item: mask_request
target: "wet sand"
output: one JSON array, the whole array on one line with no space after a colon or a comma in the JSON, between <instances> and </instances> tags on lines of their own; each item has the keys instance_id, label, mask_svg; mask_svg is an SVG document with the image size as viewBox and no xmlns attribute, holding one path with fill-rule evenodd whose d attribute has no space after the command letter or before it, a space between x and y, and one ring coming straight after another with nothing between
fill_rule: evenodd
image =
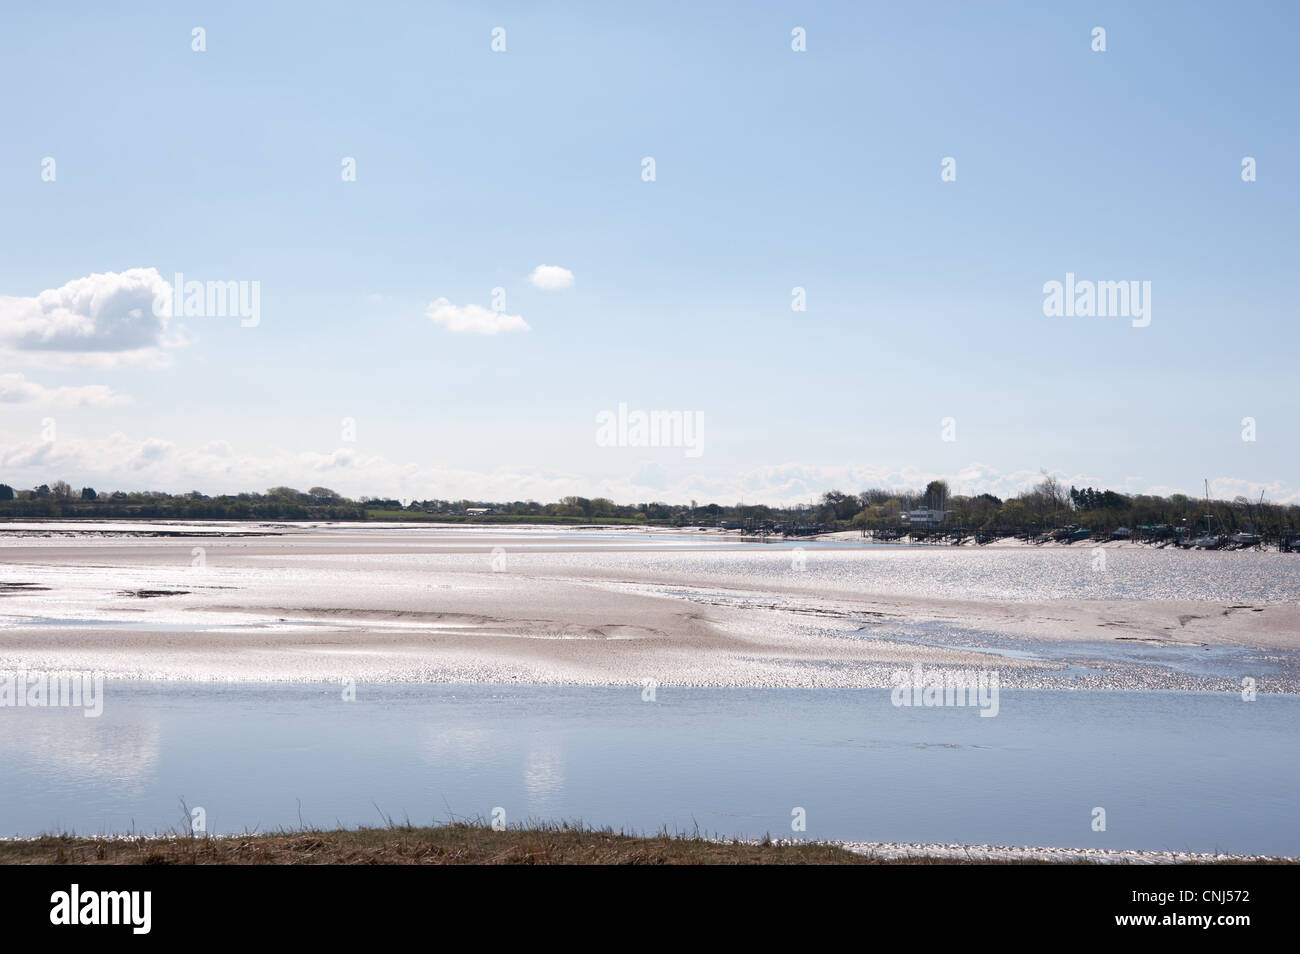
<instances>
[{"instance_id":1,"label":"wet sand","mask_svg":"<svg viewBox=\"0 0 1300 954\"><path fill-rule=\"evenodd\" d=\"M1234 688L1258 660L1260 691L1297 691L1300 609L1293 597L1300 560L1281 554L1116 553L1108 576L1086 575L1077 564L1089 554L947 550L780 543L752 544L720 536L671 531L508 529L240 524L96 527L50 525L0 530L0 669L88 669L114 677L173 680L438 681L820 687L881 687L906 666L998 668L1004 687L1085 685L1090 688ZM1132 590L1133 598L1103 598Z\"/></svg>"}]
</instances>

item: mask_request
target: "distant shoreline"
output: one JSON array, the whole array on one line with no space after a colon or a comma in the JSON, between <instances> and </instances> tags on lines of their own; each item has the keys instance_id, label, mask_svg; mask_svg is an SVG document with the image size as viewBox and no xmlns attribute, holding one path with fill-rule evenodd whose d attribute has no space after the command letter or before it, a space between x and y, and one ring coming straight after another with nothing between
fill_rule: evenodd
<instances>
[{"instance_id":1,"label":"distant shoreline","mask_svg":"<svg viewBox=\"0 0 1300 954\"><path fill-rule=\"evenodd\" d=\"M739 542L799 545L810 542L914 547L918 549L1090 549L1183 550L1196 549L1173 540L1085 539L1073 540L1029 539L1023 534L990 535L982 543L970 534L959 540L932 535L915 539L909 536L879 539L860 530L841 530L801 535L759 534L740 529L711 526L679 526L674 524L608 518L595 521L561 517L529 519L515 516L462 518L447 515L416 517L395 514L378 519L356 520L307 519L302 520L154 517L92 517L88 516L25 518L0 516L0 536L39 536L55 532L147 537L202 537L261 536L299 529L334 526L380 529L415 527L430 529L498 529L504 533L536 531L580 530L603 531L633 530L686 536L700 534L732 538ZM1271 542L1238 545L1229 541L1215 550L1234 551L1294 552Z\"/></svg>"},{"instance_id":2,"label":"distant shoreline","mask_svg":"<svg viewBox=\"0 0 1300 954\"><path fill-rule=\"evenodd\" d=\"M478 526L628 527L722 530L748 536L812 539L834 533L869 534L880 543L915 537L926 543L963 544L1071 542L1075 544L1116 540L1204 549L1268 548L1300 553L1300 503L1273 503L1241 496L1225 501L1203 498L1178 493L1162 496L1064 485L1046 474L1034 487L1005 500L989 493L954 495L945 480L932 480L922 489L874 487L855 494L831 490L797 504L644 501L620 504L608 498L567 495L545 504L536 500L403 499L369 496L347 497L327 487L313 487L305 492L288 486L213 496L196 491L180 494L151 491L100 491L88 486L78 491L62 479L24 491L0 482L0 520L61 520L320 521L366 524L381 522Z\"/></svg>"}]
</instances>

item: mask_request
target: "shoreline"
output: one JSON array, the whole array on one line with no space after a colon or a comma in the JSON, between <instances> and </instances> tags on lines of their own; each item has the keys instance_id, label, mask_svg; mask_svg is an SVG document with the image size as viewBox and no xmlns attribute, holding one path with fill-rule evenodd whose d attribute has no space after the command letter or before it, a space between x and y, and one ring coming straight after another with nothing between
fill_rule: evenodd
<instances>
[{"instance_id":1,"label":"shoreline","mask_svg":"<svg viewBox=\"0 0 1300 954\"><path fill-rule=\"evenodd\" d=\"M0 838L0 865L137 865L352 864L579 864L738 864L997 865L1001 864L1238 865L1300 865L1300 859L1281 856L1215 854L1168 851L942 844L875 843L778 839L723 839L683 834L638 835L566 824L536 825L495 830L484 824L463 822L425 827L394 825L388 827L326 830L306 829L262 834L119 836L42 835L29 838Z\"/></svg>"},{"instance_id":2,"label":"shoreline","mask_svg":"<svg viewBox=\"0 0 1300 954\"><path fill-rule=\"evenodd\" d=\"M82 517L78 518L22 518L0 517L0 538L108 538L276 536L324 529L355 532L359 530L432 531L501 535L587 533L605 535L632 533L683 538L724 538L741 544L798 547L805 543L857 544L863 547L883 547L934 550L997 550L1002 549L1061 550L1164 550L1193 552L1199 549L1167 540L1152 542L1119 539L1066 541L1058 540L1029 540L1014 534L1000 535L981 545L971 536L961 542L914 540L909 537L881 540L864 536L861 530L839 530L801 536L762 535L731 528L642 523L595 523L576 521L569 523L537 523L483 520L446 521L432 520L356 520L350 521L306 520L300 521L211 519ZM1231 544L1202 552L1285 552L1275 546L1260 544Z\"/></svg>"}]
</instances>

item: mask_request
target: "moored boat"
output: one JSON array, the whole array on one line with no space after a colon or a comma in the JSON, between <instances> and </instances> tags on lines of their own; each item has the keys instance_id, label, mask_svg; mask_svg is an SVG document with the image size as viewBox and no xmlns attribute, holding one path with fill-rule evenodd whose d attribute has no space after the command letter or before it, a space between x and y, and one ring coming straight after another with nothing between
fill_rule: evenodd
<instances>
[{"instance_id":1,"label":"moored boat","mask_svg":"<svg viewBox=\"0 0 1300 954\"><path fill-rule=\"evenodd\" d=\"M1218 549L1222 544L1222 538L1213 534L1212 521L1212 514L1210 508L1210 499L1208 495L1208 478L1205 483L1206 523L1206 530L1205 534L1193 540L1191 544L1194 548L1207 550Z\"/></svg>"}]
</instances>

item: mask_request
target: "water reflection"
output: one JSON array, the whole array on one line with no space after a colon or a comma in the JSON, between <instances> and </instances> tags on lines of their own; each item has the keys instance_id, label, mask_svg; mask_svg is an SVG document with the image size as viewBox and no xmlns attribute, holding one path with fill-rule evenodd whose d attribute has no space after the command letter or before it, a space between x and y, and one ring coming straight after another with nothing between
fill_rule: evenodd
<instances>
[{"instance_id":1,"label":"water reflection","mask_svg":"<svg viewBox=\"0 0 1300 954\"><path fill-rule=\"evenodd\" d=\"M554 811L559 796L563 794L565 781L564 760L561 740L551 737L535 737L530 740L523 767L523 785L528 798L529 810L533 815L548 816Z\"/></svg>"},{"instance_id":2,"label":"water reflection","mask_svg":"<svg viewBox=\"0 0 1300 954\"><path fill-rule=\"evenodd\" d=\"M144 711L114 712L114 706L108 705L102 718L85 719L80 709L0 709L0 763L7 772L27 777L29 785L67 790L102 789L120 796L139 796L153 783L160 756L161 728L157 716Z\"/></svg>"},{"instance_id":3,"label":"water reflection","mask_svg":"<svg viewBox=\"0 0 1300 954\"><path fill-rule=\"evenodd\" d=\"M974 708L893 708L888 690L791 690L659 688L654 706L622 687L366 685L345 705L333 685L232 686L108 683L112 705L98 721L74 711L0 710L0 832L165 830L177 825L179 798L205 808L213 834L299 825L375 825L382 814L424 825L454 816L487 818L500 805L511 822L575 820L637 831L678 830L749 836L789 834L793 808L805 809L808 838L1221 851L1300 855L1294 795L1300 788L1300 695L1261 695L1251 703L1233 693L1003 690L997 718L982 718ZM1093 807L1107 808L1108 830L1091 830Z\"/></svg>"}]
</instances>

